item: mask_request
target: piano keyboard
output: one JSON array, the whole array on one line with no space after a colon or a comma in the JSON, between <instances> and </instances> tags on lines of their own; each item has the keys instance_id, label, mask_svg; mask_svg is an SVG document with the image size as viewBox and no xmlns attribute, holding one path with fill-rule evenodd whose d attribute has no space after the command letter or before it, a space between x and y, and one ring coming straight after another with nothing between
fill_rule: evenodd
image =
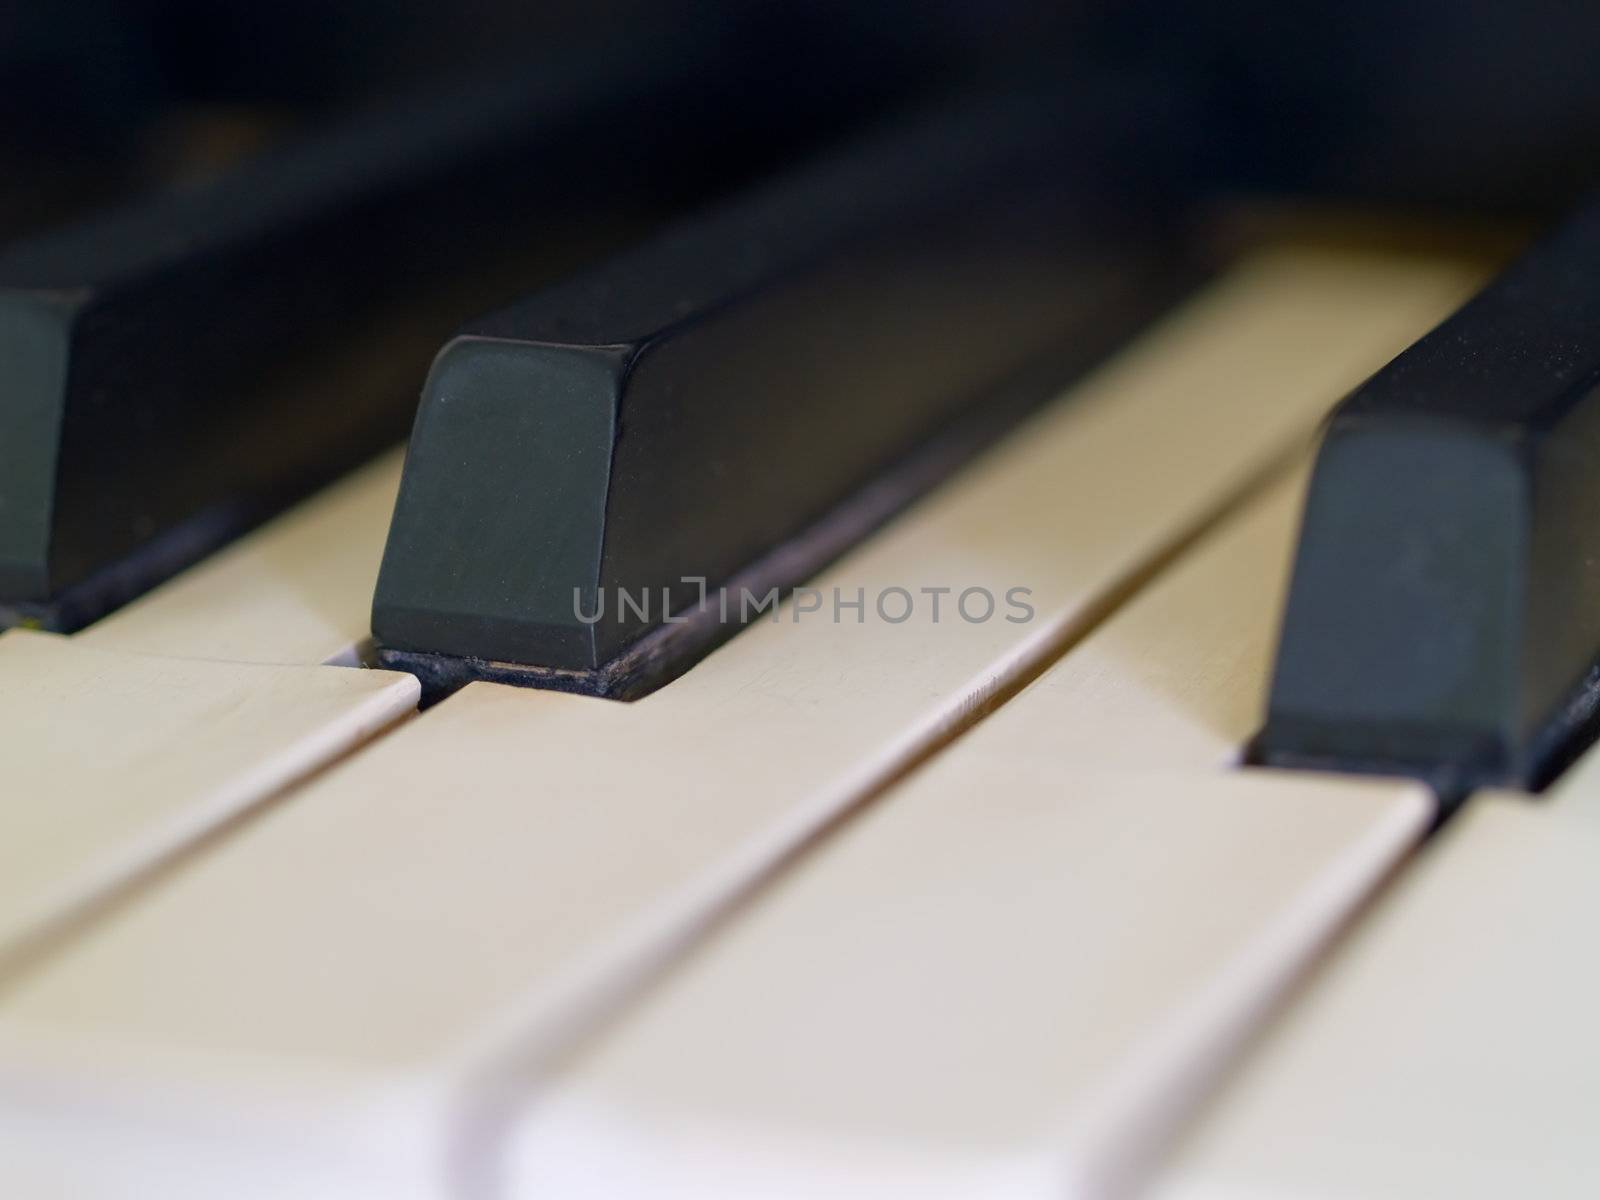
<instances>
[{"instance_id":1,"label":"piano keyboard","mask_svg":"<svg viewBox=\"0 0 1600 1200\"><path fill-rule=\"evenodd\" d=\"M1595 370L1585 274L1594 211L1496 278L1485 256L1258 235L1229 257L1195 233L1182 131L1105 78L977 84L933 104L909 86L764 93L746 32L734 27L663 53L576 58L563 70L409 100L0 254L0 827L0 1197L471 1200L846 1196L1213 1200L1589 1195L1600 1170L1586 1118L1600 1109L1600 1059L1587 1032L1600 981L1580 952L1600 803L1586 498Z\"/></svg>"},{"instance_id":2,"label":"piano keyboard","mask_svg":"<svg viewBox=\"0 0 1600 1200\"><path fill-rule=\"evenodd\" d=\"M1432 810L1415 785L1236 769L1258 714L1311 436L1330 402L1450 309L1478 277L1474 265L1284 249L1239 264L984 458L813 581L816 587L1027 586L1035 621L808 622L791 610L752 626L668 688L631 705L477 682L411 720L412 677L343 667L364 619L399 463L380 461L77 636L6 633L7 794L32 797L8 843L30 870L8 873L10 952L0 1008L0 1073L15 1170L74 1181L70 1188L397 1195L502 1194L1093 1194L1131 1184L1291 980L1416 842Z\"/></svg>"}]
</instances>

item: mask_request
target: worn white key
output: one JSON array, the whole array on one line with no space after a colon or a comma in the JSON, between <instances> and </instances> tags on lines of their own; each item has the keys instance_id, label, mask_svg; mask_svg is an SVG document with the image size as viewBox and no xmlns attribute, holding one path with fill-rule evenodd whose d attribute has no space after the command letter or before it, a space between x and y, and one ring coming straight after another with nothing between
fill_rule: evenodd
<instances>
[{"instance_id":1,"label":"worn white key","mask_svg":"<svg viewBox=\"0 0 1600 1200\"><path fill-rule=\"evenodd\" d=\"M1136 1175L1149 1151L1296 970L1425 827L1431 803L1419 787L1264 772L1094 772L1041 746L1025 764L955 750L801 867L541 1090L512 1119L511 1196L619 1200L628 1197L1079 1197L1107 1195ZM1022 699L1066 722L1076 715L1044 698Z\"/></svg>"},{"instance_id":2,"label":"worn white key","mask_svg":"<svg viewBox=\"0 0 1600 1200\"><path fill-rule=\"evenodd\" d=\"M402 1159L444 1189L464 1156L456 1139L478 1134L477 1108L451 1104L518 1059L558 1044L576 1016L591 1017L827 823L880 788L1065 645L1222 504L1305 437L1331 401L1460 299L1474 273L1451 265L1288 255L1245 266L979 464L815 581L824 597L893 587L1032 588L1033 623L969 622L920 604L907 622L808 619L792 610L746 631L670 687L633 705L475 684L320 780L18 980L0 1005L0 1035L75 1104L125 1105L152 1121L148 1088L178 1076L191 1082L161 1120L208 1140L218 1128L284 1130L281 1168L330 1148L361 1155L380 1195ZM127 1070L127 1091L107 1085Z\"/></svg>"},{"instance_id":3,"label":"worn white key","mask_svg":"<svg viewBox=\"0 0 1600 1200\"><path fill-rule=\"evenodd\" d=\"M336 659L353 660L355 647L368 637L373 590L404 457L398 449L378 459L142 597L79 632L75 640L98 648L259 663L310 664Z\"/></svg>"},{"instance_id":4,"label":"worn white key","mask_svg":"<svg viewBox=\"0 0 1600 1200\"><path fill-rule=\"evenodd\" d=\"M416 704L417 683L408 675L324 667L278 667L160 658L95 649L56 635L13 631L0 638L0 856L0 965L19 949L243 811L281 791L409 712Z\"/></svg>"},{"instance_id":5,"label":"worn white key","mask_svg":"<svg viewBox=\"0 0 1600 1200\"><path fill-rule=\"evenodd\" d=\"M1600 1040L1595 1037L1595 1014L1600 1011L1600 966L1590 948L1600 892L1600 760L1593 756L1543 799L1494 793L1475 797L1357 929L1207 1110L1165 1169L1157 1195L1164 1200L1474 1200L1512 1196L1591 1197L1600 1178Z\"/></svg>"},{"instance_id":6,"label":"worn white key","mask_svg":"<svg viewBox=\"0 0 1600 1200\"><path fill-rule=\"evenodd\" d=\"M982 751L997 769L1038 759L1041 778L1048 777L1064 762L1136 768L1221 766L1237 762L1243 745L1259 726L1309 466L1308 460L1297 463L1240 512L1216 527L1113 614L1059 666L1040 676L1022 696L1031 702L1006 704L989 718L968 752Z\"/></svg>"},{"instance_id":7,"label":"worn white key","mask_svg":"<svg viewBox=\"0 0 1600 1200\"><path fill-rule=\"evenodd\" d=\"M1432 807L1420 789L1274 772L1221 772L1258 721L1281 582L1288 571L1305 472L1298 469L1192 549L1018 697L912 777L767 895L620 1025L529 1097L511 1121L516 1196L1095 1196L1125 1186L1242 1036L1341 920L1421 833Z\"/></svg>"}]
</instances>

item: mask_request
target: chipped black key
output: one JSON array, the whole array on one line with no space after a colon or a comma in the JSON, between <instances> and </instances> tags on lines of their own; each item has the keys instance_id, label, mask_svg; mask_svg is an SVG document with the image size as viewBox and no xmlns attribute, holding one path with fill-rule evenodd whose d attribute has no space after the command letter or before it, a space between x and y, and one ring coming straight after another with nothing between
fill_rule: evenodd
<instances>
[{"instance_id":1,"label":"chipped black key","mask_svg":"<svg viewBox=\"0 0 1600 1200\"><path fill-rule=\"evenodd\" d=\"M791 85L762 83L762 59L744 35L721 30L670 41L645 36L494 79L396 102L196 186L180 188L0 251L0 625L20 621L70 631L110 609L405 433L429 357L464 316L515 294L532 278L551 278L757 164L780 158L791 134L828 127L849 104L850 84L817 104L783 107Z\"/></svg>"},{"instance_id":2,"label":"chipped black key","mask_svg":"<svg viewBox=\"0 0 1600 1200\"><path fill-rule=\"evenodd\" d=\"M1125 122L1134 106L1090 103L1082 94L989 98L908 122L751 192L598 268L471 324L439 354L423 394L372 610L381 661L419 673L439 691L474 676L631 699L672 679L724 638L774 588L795 585L978 445L997 424L1103 353L1173 295L1172 219L1150 170L1169 157L1147 130Z\"/></svg>"},{"instance_id":3,"label":"chipped black key","mask_svg":"<svg viewBox=\"0 0 1600 1200\"><path fill-rule=\"evenodd\" d=\"M1486 783L1541 787L1592 735L1600 643L1600 207L1591 207L1523 257L1464 307L1375 375L1337 408L1322 443L1308 497L1265 724L1254 753L1266 763L1413 774L1451 793Z\"/></svg>"}]
</instances>

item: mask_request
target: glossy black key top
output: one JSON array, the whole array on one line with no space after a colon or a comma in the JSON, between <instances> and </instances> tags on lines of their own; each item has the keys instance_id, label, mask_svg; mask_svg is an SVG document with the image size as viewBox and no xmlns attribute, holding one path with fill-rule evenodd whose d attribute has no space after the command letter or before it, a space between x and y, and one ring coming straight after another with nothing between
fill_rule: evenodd
<instances>
[{"instance_id":1,"label":"glossy black key top","mask_svg":"<svg viewBox=\"0 0 1600 1200\"><path fill-rule=\"evenodd\" d=\"M1268 763L1415 774L1452 793L1484 783L1539 787L1593 734L1600 633L1600 206L1589 208L1522 258L1464 307L1374 376L1337 408L1321 446L1308 496L1266 720L1254 753Z\"/></svg>"},{"instance_id":2,"label":"glossy black key top","mask_svg":"<svg viewBox=\"0 0 1600 1200\"><path fill-rule=\"evenodd\" d=\"M196 186L175 190L0 251L0 625L20 621L71 630L115 606L366 455L404 436L429 357L464 316L516 294L529 278L549 278L756 165L782 159L787 135L827 127L850 105L851 84L786 108L797 89L762 82L763 57L743 34L720 30L674 40L641 36L517 73L395 103Z\"/></svg>"},{"instance_id":3,"label":"glossy black key top","mask_svg":"<svg viewBox=\"0 0 1600 1200\"><path fill-rule=\"evenodd\" d=\"M600 267L469 325L438 356L423 395L375 597L373 627L385 663L417 672L439 689L476 676L631 699L673 678L734 630L752 597L798 583L981 441L981 431L1099 356L1173 295L1172 220L1149 170L1169 158L1124 105L1091 103L1082 93L994 97L919 118L777 180Z\"/></svg>"}]
</instances>

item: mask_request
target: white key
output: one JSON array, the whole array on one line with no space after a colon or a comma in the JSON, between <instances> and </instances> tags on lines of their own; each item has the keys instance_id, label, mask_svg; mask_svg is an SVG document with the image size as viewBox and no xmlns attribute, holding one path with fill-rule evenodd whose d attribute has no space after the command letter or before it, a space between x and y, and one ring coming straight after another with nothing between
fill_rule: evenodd
<instances>
[{"instance_id":1,"label":"white key","mask_svg":"<svg viewBox=\"0 0 1600 1200\"><path fill-rule=\"evenodd\" d=\"M1298 469L1196 546L1023 693L919 772L753 907L615 1031L538 1090L515 1123L515 1196L1090 1196L1125 1187L1236 1043L1334 928L1423 831L1432 803L1419 788L1272 772L1218 773L1258 722L1279 595L1289 565L1305 472Z\"/></svg>"},{"instance_id":2,"label":"white key","mask_svg":"<svg viewBox=\"0 0 1600 1200\"><path fill-rule=\"evenodd\" d=\"M1121 607L1061 664L1038 678L1022 696L1031 702L1006 704L987 720L974 743L998 769L1038 757L1041 779L1055 775L1061 763L1140 768L1221 766L1237 762L1243 743L1259 728L1309 465L1303 460L1239 513L1216 527Z\"/></svg>"},{"instance_id":3,"label":"white key","mask_svg":"<svg viewBox=\"0 0 1600 1200\"><path fill-rule=\"evenodd\" d=\"M1600 1040L1595 1037L1595 1014L1600 1011L1600 966L1590 948L1600 899L1600 761L1592 757L1576 777L1542 799L1495 793L1474 798L1360 926L1248 1059L1238 1078L1215 1099L1164 1171L1161 1200L1466 1200L1529 1195L1551 1200L1594 1196L1600 1175L1600 1146L1593 1127L1600 1116Z\"/></svg>"},{"instance_id":4,"label":"white key","mask_svg":"<svg viewBox=\"0 0 1600 1200\"><path fill-rule=\"evenodd\" d=\"M1267 772L1093 772L1042 746L1023 764L953 751L777 886L586 1054L538 1091L514 1120L510 1196L619 1200L628 1197L1084 1197L1120 1189L1274 996L1425 827L1432 803L1419 787ZM1018 701L1071 722L1075 712L1032 696Z\"/></svg>"},{"instance_id":5,"label":"white key","mask_svg":"<svg viewBox=\"0 0 1600 1200\"><path fill-rule=\"evenodd\" d=\"M259 663L310 664L334 660L353 661L355 648L368 637L373 589L398 485L403 454L395 449L158 588L74 635L76 641L102 649Z\"/></svg>"},{"instance_id":6,"label":"white key","mask_svg":"<svg viewBox=\"0 0 1600 1200\"><path fill-rule=\"evenodd\" d=\"M159 658L98 650L55 635L13 631L0 638L0 721L5 747L0 759L0 961L230 819L286 788L405 715L416 705L417 682L408 675L324 667L274 667Z\"/></svg>"},{"instance_id":7,"label":"white key","mask_svg":"<svg viewBox=\"0 0 1600 1200\"><path fill-rule=\"evenodd\" d=\"M454 1181L456 1140L474 1136L478 1074L559 1044L579 1015L588 1020L804 842L959 729L988 701L1037 668L1227 499L1305 439L1326 406L1460 299L1474 273L1451 265L1291 256L1245 266L970 471L827 572L818 589L951 586L1032 587L1033 624L968 623L921 605L904 625L791 619L752 627L663 691L632 705L475 684L320 780L21 978L0 1004L0 1037L76 1105L95 1103L151 1122L150 1088L177 1077L193 1081L161 1119L206 1141L220 1128L289 1130L280 1168L332 1147L367 1155L374 1194L387 1195L400 1159L442 1188ZM111 1063L129 1071L126 1092L107 1085Z\"/></svg>"}]
</instances>

